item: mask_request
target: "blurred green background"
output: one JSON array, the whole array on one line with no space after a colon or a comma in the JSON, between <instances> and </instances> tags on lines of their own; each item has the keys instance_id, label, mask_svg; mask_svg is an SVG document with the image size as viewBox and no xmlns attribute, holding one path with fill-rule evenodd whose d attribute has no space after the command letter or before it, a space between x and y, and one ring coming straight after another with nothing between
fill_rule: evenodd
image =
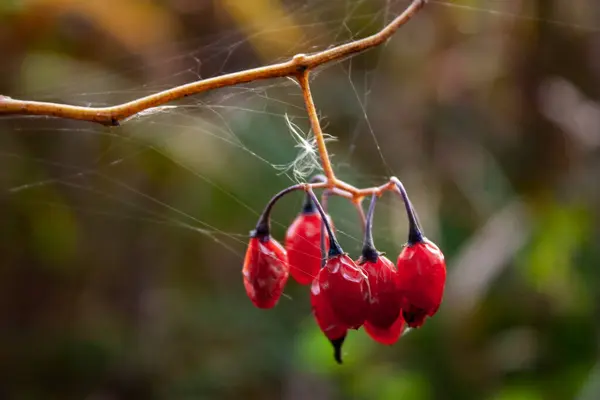
<instances>
[{"instance_id":1,"label":"blurred green background","mask_svg":"<svg viewBox=\"0 0 600 400\"><path fill-rule=\"evenodd\" d=\"M313 90L326 132L339 139L329 144L336 172L355 186L379 185L393 173L403 180L417 208L427 235L444 249L449 266L445 299L438 315L391 347L376 345L362 331L352 332L345 345L345 365L335 365L330 346L311 319L307 288L290 281L276 309L255 310L244 293L240 270L248 234L270 196L292 183L284 169L300 151L285 122L285 114L306 133L309 128L297 84L283 78L199 94L111 128L80 122L33 117L1 117L0 125L0 399L472 399L600 399L600 364L598 360L600 286L598 216L600 197L600 10L597 0L449 0L431 2L385 46L321 70L313 76ZM98 106L116 104L195 80L283 60L298 52L311 52L371 34L404 9L409 1L357 0L0 0L0 93L16 98ZM378 207L375 225L376 245L394 260L407 236L402 204L390 195ZM344 248L357 256L362 232L351 206L336 198L329 205ZM300 195L290 195L275 210L274 233L280 239L303 201Z\"/></svg>"}]
</instances>

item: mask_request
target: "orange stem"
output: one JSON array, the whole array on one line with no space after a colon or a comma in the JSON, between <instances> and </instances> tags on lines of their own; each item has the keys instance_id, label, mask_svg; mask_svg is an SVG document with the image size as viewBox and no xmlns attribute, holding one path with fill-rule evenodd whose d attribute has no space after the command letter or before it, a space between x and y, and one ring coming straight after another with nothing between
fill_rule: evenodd
<instances>
[{"instance_id":1,"label":"orange stem","mask_svg":"<svg viewBox=\"0 0 600 400\"><path fill-rule=\"evenodd\" d=\"M298 80L301 87L306 108L312 130L316 140L323 170L329 184L333 189L336 179L331 164L324 138L310 89L309 78L309 71L305 70L298 76Z\"/></svg>"}]
</instances>

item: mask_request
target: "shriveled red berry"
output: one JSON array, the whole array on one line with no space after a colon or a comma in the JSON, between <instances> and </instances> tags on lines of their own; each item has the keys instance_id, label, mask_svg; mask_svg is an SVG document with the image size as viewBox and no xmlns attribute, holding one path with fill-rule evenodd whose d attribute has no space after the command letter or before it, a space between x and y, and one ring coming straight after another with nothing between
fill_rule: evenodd
<instances>
[{"instance_id":1,"label":"shriveled red berry","mask_svg":"<svg viewBox=\"0 0 600 400\"><path fill-rule=\"evenodd\" d=\"M285 248L287 252L291 275L299 284L306 285L310 284L317 275L321 267L322 256L321 245L321 229L322 219L309 196L302 211L295 219L288 229L286 234L285 243ZM328 235L325 230L325 252L327 252L329 247L328 240Z\"/></svg>"},{"instance_id":2,"label":"shriveled red berry","mask_svg":"<svg viewBox=\"0 0 600 400\"><path fill-rule=\"evenodd\" d=\"M280 298L289 275L289 268L285 251L281 244L269 236L263 237L260 236L251 238L245 257L243 269L243 279L245 288L248 296L256 307L266 309L274 307Z\"/></svg>"},{"instance_id":3,"label":"shriveled red berry","mask_svg":"<svg viewBox=\"0 0 600 400\"><path fill-rule=\"evenodd\" d=\"M407 324L413 328L422 326L427 316L431 317L437 312L442 301L446 277L446 267L443 252L432 242L424 238L419 242L406 245L399 256L397 261L402 313Z\"/></svg>"},{"instance_id":4,"label":"shriveled red berry","mask_svg":"<svg viewBox=\"0 0 600 400\"><path fill-rule=\"evenodd\" d=\"M347 327L353 329L357 329L362 326L368 315L370 298L370 291L368 279L366 275L360 267L346 254L337 254L339 255L330 256L325 266L319 273L317 278L319 287L323 293L337 319Z\"/></svg>"},{"instance_id":5,"label":"shriveled red berry","mask_svg":"<svg viewBox=\"0 0 600 400\"><path fill-rule=\"evenodd\" d=\"M338 363L342 363L341 354L341 348L347 334L347 327L338 320L326 298L324 297L319 285L318 279L314 279L311 286L310 299L314 317L320 329L330 341L334 348L334 357Z\"/></svg>"}]
</instances>

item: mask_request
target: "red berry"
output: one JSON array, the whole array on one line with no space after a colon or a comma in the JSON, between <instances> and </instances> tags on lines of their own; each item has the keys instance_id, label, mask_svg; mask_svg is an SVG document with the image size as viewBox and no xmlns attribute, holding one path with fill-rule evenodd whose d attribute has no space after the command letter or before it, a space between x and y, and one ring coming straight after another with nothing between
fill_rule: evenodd
<instances>
[{"instance_id":1,"label":"red berry","mask_svg":"<svg viewBox=\"0 0 600 400\"><path fill-rule=\"evenodd\" d=\"M370 289L370 302L368 315L364 325L367 332L374 340L384 344L392 344L396 342L402 333L404 322L401 315L400 304L400 298L398 294L398 277L396 269L393 263L375 248L372 235L374 212L377 199L377 195L373 194L365 222L365 233L361 257L358 262L367 276Z\"/></svg>"},{"instance_id":2,"label":"red berry","mask_svg":"<svg viewBox=\"0 0 600 400\"><path fill-rule=\"evenodd\" d=\"M400 312L400 301L398 297L398 277L396 268L392 262L385 256L379 255L375 262L367 261L361 265L368 278L371 292L371 297L368 321L381 328L388 328L395 322Z\"/></svg>"},{"instance_id":3,"label":"red berry","mask_svg":"<svg viewBox=\"0 0 600 400\"><path fill-rule=\"evenodd\" d=\"M322 254L321 249L321 227L322 219L319 213L314 210L307 212L304 211L299 214L287 230L285 242L285 247L287 252L291 275L299 284L306 285L310 284L317 275L321 267ZM325 252L328 252L328 236L325 231Z\"/></svg>"},{"instance_id":4,"label":"red berry","mask_svg":"<svg viewBox=\"0 0 600 400\"><path fill-rule=\"evenodd\" d=\"M321 269L317 277L319 289L323 292L324 297L339 322L352 329L358 329L364 322L368 315L369 307L370 292L368 278L359 266L346 254L330 255L324 268Z\"/></svg>"},{"instance_id":5,"label":"red berry","mask_svg":"<svg viewBox=\"0 0 600 400\"><path fill-rule=\"evenodd\" d=\"M244 280L244 285L248 296L256 307L266 309L274 307L277 303L282 293L288 278L289 268L285 251L281 244L269 236L259 236L250 238L249 246L246 253L242 272Z\"/></svg>"},{"instance_id":6,"label":"red berry","mask_svg":"<svg viewBox=\"0 0 600 400\"><path fill-rule=\"evenodd\" d=\"M371 292L369 312L365 325L367 333L375 340L384 344L393 344L399 337L405 324L401 315L400 303L401 299L398 294L399 287L398 276L395 266L388 258L382 255L378 255L373 259L364 261L361 265L368 277Z\"/></svg>"},{"instance_id":7,"label":"red berry","mask_svg":"<svg viewBox=\"0 0 600 400\"><path fill-rule=\"evenodd\" d=\"M314 279L311 286L310 300L314 316L320 329L330 341L333 344L335 353L334 355L337 362L341 364L341 347L347 334L347 327L345 326L338 320L331 307L320 288L318 279Z\"/></svg>"},{"instance_id":8,"label":"red berry","mask_svg":"<svg viewBox=\"0 0 600 400\"><path fill-rule=\"evenodd\" d=\"M423 325L427 316L431 317L437 312L442 300L446 277L446 269L444 256L440 249L423 235L416 213L401 182L393 176L391 180L395 184L404 202L409 224L408 241L399 256L397 262L399 281L399 293L401 300L402 315L406 323L413 329Z\"/></svg>"},{"instance_id":9,"label":"red berry","mask_svg":"<svg viewBox=\"0 0 600 400\"><path fill-rule=\"evenodd\" d=\"M446 269L444 255L436 245L423 237L421 240L411 244L410 242L404 248L398 258L399 293L401 297L402 314L407 324L414 328L422 326L427 316L431 317L436 313L442 300L446 277Z\"/></svg>"},{"instance_id":10,"label":"red berry","mask_svg":"<svg viewBox=\"0 0 600 400\"><path fill-rule=\"evenodd\" d=\"M259 218L256 227L250 234L250 242L245 256L243 270L242 269L244 284L247 294L257 308L272 308L277 304L289 275L289 268L286 251L279 243L270 236L270 214L274 205L285 195L295 190L302 189L303 185L294 185L277 193L267 204Z\"/></svg>"}]
</instances>

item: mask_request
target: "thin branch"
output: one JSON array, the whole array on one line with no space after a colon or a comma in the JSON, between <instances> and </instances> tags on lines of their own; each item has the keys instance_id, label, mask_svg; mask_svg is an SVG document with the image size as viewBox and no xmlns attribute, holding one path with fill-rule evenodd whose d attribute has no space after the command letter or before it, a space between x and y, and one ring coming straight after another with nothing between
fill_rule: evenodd
<instances>
[{"instance_id":1,"label":"thin branch","mask_svg":"<svg viewBox=\"0 0 600 400\"><path fill-rule=\"evenodd\" d=\"M325 64L344 59L379 45L391 37L398 28L410 20L425 4L427 0L414 0L407 9L379 32L371 36L316 53L310 55L300 54L285 62L223 75L186 84L118 105L109 107L84 107L61 104L12 99L8 97L0 95L0 115L29 115L50 116L69 119L81 120L116 126L122 121L148 109L163 105L169 102L210 90L255 81L283 77L296 76L300 73L316 68ZM349 186L339 188L345 190L353 187Z\"/></svg>"},{"instance_id":2,"label":"thin branch","mask_svg":"<svg viewBox=\"0 0 600 400\"><path fill-rule=\"evenodd\" d=\"M363 198L362 197L353 201L353 204L358 213L362 228L363 228L363 232L365 232L367 227L367 220L362 206L362 202ZM377 192L374 193L377 195Z\"/></svg>"},{"instance_id":3,"label":"thin branch","mask_svg":"<svg viewBox=\"0 0 600 400\"><path fill-rule=\"evenodd\" d=\"M300 74L298 78L299 83L302 90L304 100L312 130L316 140L321 160L322 167L328 182L332 185L334 185L335 179L335 175L332 168L326 145L310 89L309 78L309 71L306 70Z\"/></svg>"}]
</instances>

